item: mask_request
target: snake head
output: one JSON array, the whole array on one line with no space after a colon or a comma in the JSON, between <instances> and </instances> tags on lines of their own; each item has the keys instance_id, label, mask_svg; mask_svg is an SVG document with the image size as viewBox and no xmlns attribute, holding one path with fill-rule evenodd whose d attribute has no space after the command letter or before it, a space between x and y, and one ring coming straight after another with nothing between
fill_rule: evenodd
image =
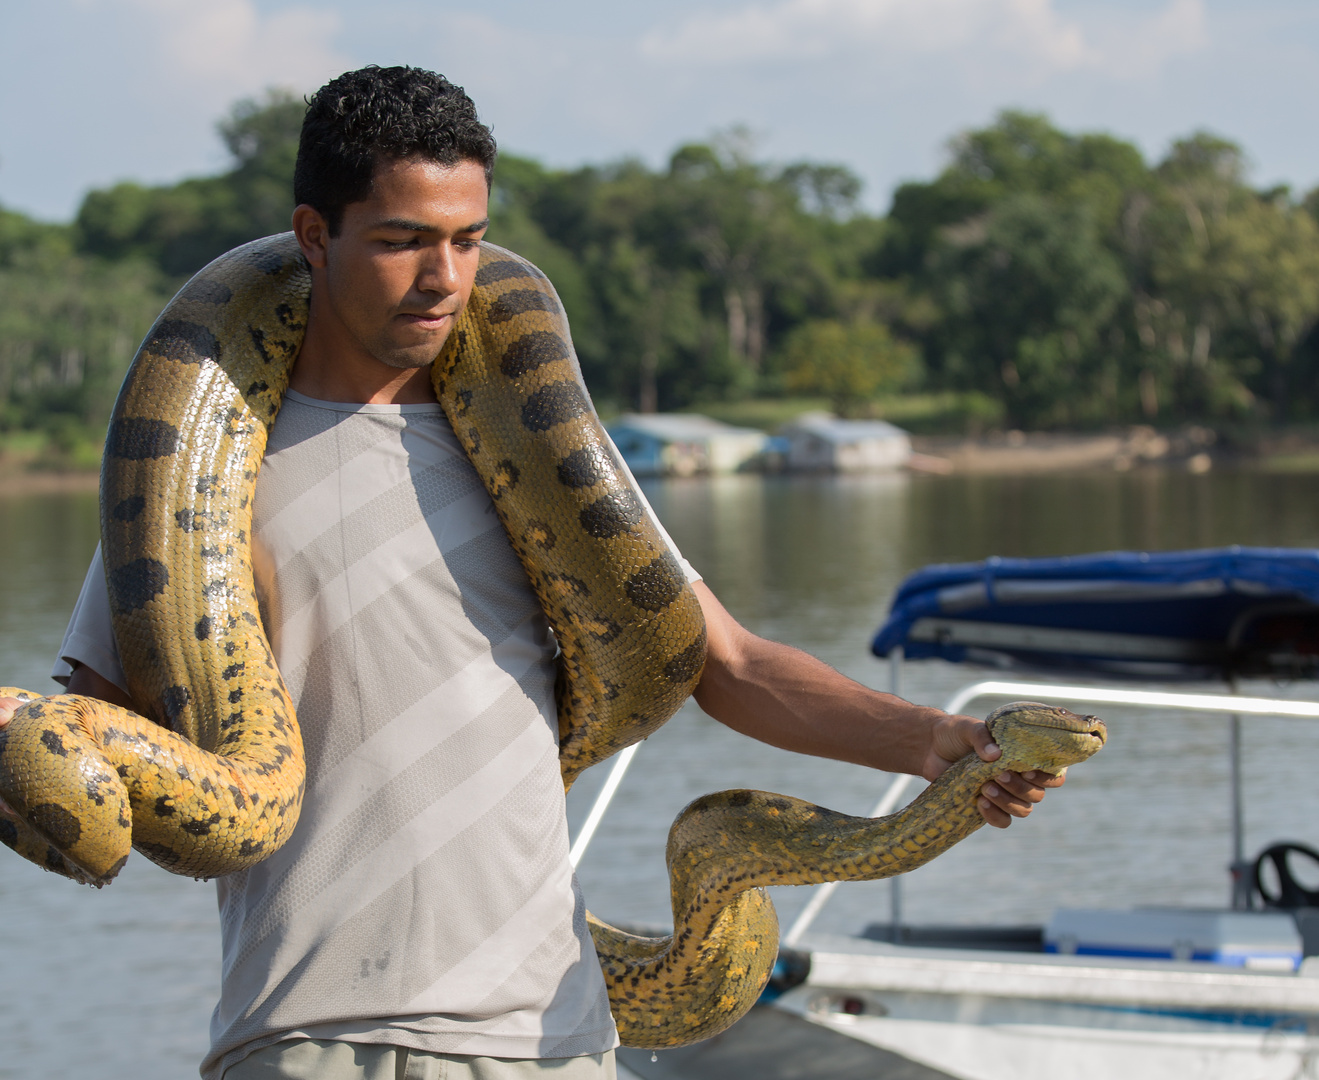
<instances>
[{"instance_id":1,"label":"snake head","mask_svg":"<svg viewBox=\"0 0 1319 1080\"><path fill-rule=\"evenodd\" d=\"M995 709L985 720L991 734L1004 753L995 766L1021 772L1037 770L1056 775L1069 766L1085 760L1098 751L1106 740L1106 727L1103 721L1092 715L1079 715L1062 708L1034 702L1013 702Z\"/></svg>"}]
</instances>

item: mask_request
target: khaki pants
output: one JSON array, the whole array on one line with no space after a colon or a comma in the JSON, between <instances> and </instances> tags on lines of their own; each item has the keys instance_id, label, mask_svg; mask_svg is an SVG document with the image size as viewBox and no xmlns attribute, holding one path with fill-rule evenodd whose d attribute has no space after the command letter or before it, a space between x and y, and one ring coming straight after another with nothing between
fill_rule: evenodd
<instances>
[{"instance_id":1,"label":"khaki pants","mask_svg":"<svg viewBox=\"0 0 1319 1080\"><path fill-rule=\"evenodd\" d=\"M282 1041L257 1051L224 1071L223 1080L616 1080L613 1052L582 1057L528 1060L437 1054L389 1045L358 1044L323 1040L299 1039Z\"/></svg>"}]
</instances>

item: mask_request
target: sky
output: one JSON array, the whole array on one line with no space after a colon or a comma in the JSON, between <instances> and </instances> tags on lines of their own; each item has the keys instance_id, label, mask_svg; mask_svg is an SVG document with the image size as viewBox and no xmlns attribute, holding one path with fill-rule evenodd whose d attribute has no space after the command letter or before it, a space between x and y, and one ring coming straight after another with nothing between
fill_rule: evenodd
<instances>
[{"instance_id":1,"label":"sky","mask_svg":"<svg viewBox=\"0 0 1319 1080\"><path fill-rule=\"evenodd\" d=\"M402 63L438 70L467 89L504 150L562 167L632 157L660 166L677 146L741 125L751 132L757 157L778 163L805 160L845 164L864 180L866 206L883 211L897 183L936 176L958 131L985 126L1005 107L1047 113L1064 131L1105 131L1133 141L1155 161L1176 137L1207 129L1243 145L1260 188L1286 182L1299 192L1319 185L1319 9L1314 0L668 0L664 5L618 0L484 0L479 4L404 0L0 0L0 204L50 221L70 220L87 190L125 179L160 184L223 170L229 162L214 125L236 101L278 85L306 94L344 69Z\"/></svg>"}]
</instances>

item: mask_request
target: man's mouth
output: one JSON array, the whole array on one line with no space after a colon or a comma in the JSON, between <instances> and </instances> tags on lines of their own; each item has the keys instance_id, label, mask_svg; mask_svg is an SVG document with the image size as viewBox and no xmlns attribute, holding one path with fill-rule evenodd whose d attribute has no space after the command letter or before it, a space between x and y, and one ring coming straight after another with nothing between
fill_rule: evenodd
<instances>
[{"instance_id":1,"label":"man's mouth","mask_svg":"<svg viewBox=\"0 0 1319 1080\"><path fill-rule=\"evenodd\" d=\"M406 323L424 329L437 329L442 327L453 318L453 314L449 312L438 312L434 313L401 313L399 317Z\"/></svg>"}]
</instances>

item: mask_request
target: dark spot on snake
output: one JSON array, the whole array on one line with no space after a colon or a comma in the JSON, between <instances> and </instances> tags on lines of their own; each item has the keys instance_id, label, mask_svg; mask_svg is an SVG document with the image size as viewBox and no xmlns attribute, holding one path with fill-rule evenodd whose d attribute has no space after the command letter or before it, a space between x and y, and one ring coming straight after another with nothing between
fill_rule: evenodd
<instances>
[{"instance_id":1,"label":"dark spot on snake","mask_svg":"<svg viewBox=\"0 0 1319 1080\"><path fill-rule=\"evenodd\" d=\"M553 427L585 414L589 411L589 405L580 386L575 382L564 381L547 384L529 396L522 410L521 417L524 427L531 431L546 431Z\"/></svg>"},{"instance_id":2,"label":"dark spot on snake","mask_svg":"<svg viewBox=\"0 0 1319 1080\"><path fill-rule=\"evenodd\" d=\"M249 385L245 393L247 395L253 395L265 392L269 389L268 383L258 380Z\"/></svg>"},{"instance_id":3,"label":"dark spot on snake","mask_svg":"<svg viewBox=\"0 0 1319 1080\"><path fill-rule=\"evenodd\" d=\"M240 846L238 854L242 857L250 857L258 855L265 849L265 841L254 841L250 839L245 839Z\"/></svg>"},{"instance_id":4,"label":"dark spot on snake","mask_svg":"<svg viewBox=\"0 0 1319 1080\"><path fill-rule=\"evenodd\" d=\"M230 288L222 283L217 281L199 278L192 281L183 290L182 297L196 302L217 305L228 303L232 298L232 292Z\"/></svg>"},{"instance_id":5,"label":"dark spot on snake","mask_svg":"<svg viewBox=\"0 0 1319 1080\"><path fill-rule=\"evenodd\" d=\"M492 498L497 500L501 498L517 485L520 475L520 471L511 459L504 459L497 463L489 487L489 492Z\"/></svg>"},{"instance_id":6,"label":"dark spot on snake","mask_svg":"<svg viewBox=\"0 0 1319 1080\"><path fill-rule=\"evenodd\" d=\"M173 455L178 447L179 432L176 427L161 420L129 417L114 419L109 432L107 451L111 457L127 460L153 460Z\"/></svg>"},{"instance_id":7,"label":"dark spot on snake","mask_svg":"<svg viewBox=\"0 0 1319 1080\"><path fill-rule=\"evenodd\" d=\"M244 692L241 687L233 689L229 694L228 697L229 702L235 704L242 700Z\"/></svg>"},{"instance_id":8,"label":"dark spot on snake","mask_svg":"<svg viewBox=\"0 0 1319 1080\"><path fill-rule=\"evenodd\" d=\"M534 520L529 522L523 534L523 542L532 544L544 550L551 550L555 545L558 539L549 524L542 521Z\"/></svg>"},{"instance_id":9,"label":"dark spot on snake","mask_svg":"<svg viewBox=\"0 0 1319 1080\"><path fill-rule=\"evenodd\" d=\"M53 847L48 846L45 859L46 866L50 869L56 872L63 872L69 867L62 855Z\"/></svg>"},{"instance_id":10,"label":"dark spot on snake","mask_svg":"<svg viewBox=\"0 0 1319 1080\"><path fill-rule=\"evenodd\" d=\"M168 867L175 865L180 861L181 857L179 853L162 844L148 841L134 842L134 848L159 865Z\"/></svg>"},{"instance_id":11,"label":"dark spot on snake","mask_svg":"<svg viewBox=\"0 0 1319 1080\"><path fill-rule=\"evenodd\" d=\"M792 804L789 800L781 798L770 798L765 800L765 804L767 808L776 809L782 811L791 810Z\"/></svg>"},{"instance_id":12,"label":"dark spot on snake","mask_svg":"<svg viewBox=\"0 0 1319 1080\"><path fill-rule=\"evenodd\" d=\"M258 625L258 620L255 615L249 612L243 612L242 616L245 621L254 626Z\"/></svg>"},{"instance_id":13,"label":"dark spot on snake","mask_svg":"<svg viewBox=\"0 0 1319 1080\"><path fill-rule=\"evenodd\" d=\"M624 489L603 496L582 510L579 517L582 526L589 535L599 539L613 538L627 532L644 517L644 509L632 491Z\"/></svg>"},{"instance_id":14,"label":"dark spot on snake","mask_svg":"<svg viewBox=\"0 0 1319 1080\"><path fill-rule=\"evenodd\" d=\"M465 445L465 449L469 456L474 456L480 453L481 443L481 439L479 431L475 428L470 428L467 433Z\"/></svg>"},{"instance_id":15,"label":"dark spot on snake","mask_svg":"<svg viewBox=\"0 0 1319 1080\"><path fill-rule=\"evenodd\" d=\"M202 588L202 595L206 597L211 597L217 594L228 592L228 585L227 578L220 578L210 582Z\"/></svg>"},{"instance_id":16,"label":"dark spot on snake","mask_svg":"<svg viewBox=\"0 0 1319 1080\"><path fill-rule=\"evenodd\" d=\"M231 713L228 717L220 721L220 726L222 730L228 729L243 719L243 714L240 710Z\"/></svg>"},{"instance_id":17,"label":"dark spot on snake","mask_svg":"<svg viewBox=\"0 0 1319 1080\"><path fill-rule=\"evenodd\" d=\"M625 584L625 590L630 600L638 607L651 612L658 612L664 610L682 595L686 579L681 567L671 553L667 552L631 576Z\"/></svg>"},{"instance_id":18,"label":"dark spot on snake","mask_svg":"<svg viewBox=\"0 0 1319 1080\"><path fill-rule=\"evenodd\" d=\"M111 517L118 521L129 522L135 520L145 506L145 500L143 496L135 495L127 498L116 504L111 512Z\"/></svg>"},{"instance_id":19,"label":"dark spot on snake","mask_svg":"<svg viewBox=\"0 0 1319 1080\"><path fill-rule=\"evenodd\" d=\"M205 836L209 834L213 825L218 824L221 820L221 814L213 813L209 818L182 822L180 828L184 831L197 836Z\"/></svg>"},{"instance_id":20,"label":"dark spot on snake","mask_svg":"<svg viewBox=\"0 0 1319 1080\"><path fill-rule=\"evenodd\" d=\"M228 641L224 646L224 651L227 656L232 657L237 648L237 643L233 641Z\"/></svg>"},{"instance_id":21,"label":"dark spot on snake","mask_svg":"<svg viewBox=\"0 0 1319 1080\"><path fill-rule=\"evenodd\" d=\"M275 309L275 313L281 324L287 327L300 329L303 324L297 317L292 307L286 303L279 303Z\"/></svg>"},{"instance_id":22,"label":"dark spot on snake","mask_svg":"<svg viewBox=\"0 0 1319 1080\"><path fill-rule=\"evenodd\" d=\"M174 812L173 800L168 796L159 796L154 805L154 812L159 817L166 817L173 816Z\"/></svg>"},{"instance_id":23,"label":"dark spot on snake","mask_svg":"<svg viewBox=\"0 0 1319 1080\"><path fill-rule=\"evenodd\" d=\"M246 800L241 789L233 785L229 785L229 790L235 806L240 809L244 809L246 805Z\"/></svg>"},{"instance_id":24,"label":"dark spot on snake","mask_svg":"<svg viewBox=\"0 0 1319 1080\"><path fill-rule=\"evenodd\" d=\"M571 452L560 461L557 467L559 481L572 489L593 486L612 472L612 463L601 447L595 446L580 448Z\"/></svg>"},{"instance_id":25,"label":"dark spot on snake","mask_svg":"<svg viewBox=\"0 0 1319 1080\"><path fill-rule=\"evenodd\" d=\"M617 638L622 631L621 626L613 620L603 616L598 616L583 622L583 628L589 633L591 637L604 644L608 644ZM611 700L618 695L616 690L611 694L606 694L606 699Z\"/></svg>"},{"instance_id":26,"label":"dark spot on snake","mask_svg":"<svg viewBox=\"0 0 1319 1080\"><path fill-rule=\"evenodd\" d=\"M470 408L473 397L472 390L462 390L455 396L454 410L456 415L461 416L465 415Z\"/></svg>"},{"instance_id":27,"label":"dark spot on snake","mask_svg":"<svg viewBox=\"0 0 1319 1080\"><path fill-rule=\"evenodd\" d=\"M207 328L198 324L181 320L161 320L143 346L143 351L170 360L186 363L200 363L207 359L218 360L220 353L220 346L214 334Z\"/></svg>"},{"instance_id":28,"label":"dark spot on snake","mask_svg":"<svg viewBox=\"0 0 1319 1080\"><path fill-rule=\"evenodd\" d=\"M41 735L40 740L49 752L64 757L68 756L68 751L64 746L60 735L58 732L47 729Z\"/></svg>"},{"instance_id":29,"label":"dark spot on snake","mask_svg":"<svg viewBox=\"0 0 1319 1080\"><path fill-rule=\"evenodd\" d=\"M203 616L196 624L194 630L197 641L206 640L210 635L212 629L213 623L210 616Z\"/></svg>"},{"instance_id":30,"label":"dark spot on snake","mask_svg":"<svg viewBox=\"0 0 1319 1080\"><path fill-rule=\"evenodd\" d=\"M214 474L198 478L194 486L196 493L203 495L208 495L213 494L218 484L218 475Z\"/></svg>"},{"instance_id":31,"label":"dark spot on snake","mask_svg":"<svg viewBox=\"0 0 1319 1080\"><path fill-rule=\"evenodd\" d=\"M284 257L273 251L260 249L244 253L247 262L264 273L272 275L281 271L285 264Z\"/></svg>"},{"instance_id":32,"label":"dark spot on snake","mask_svg":"<svg viewBox=\"0 0 1319 1080\"><path fill-rule=\"evenodd\" d=\"M160 594L168 586L169 578L167 567L157 560L142 558L111 570L108 578L109 592L115 608L118 612L125 613L137 610Z\"/></svg>"},{"instance_id":33,"label":"dark spot on snake","mask_svg":"<svg viewBox=\"0 0 1319 1080\"><path fill-rule=\"evenodd\" d=\"M567 345L559 335L548 331L535 331L521 337L509 345L500 361L500 370L507 377L516 378L545 365L568 359L571 354Z\"/></svg>"},{"instance_id":34,"label":"dark spot on snake","mask_svg":"<svg viewBox=\"0 0 1319 1080\"><path fill-rule=\"evenodd\" d=\"M209 518L209 514L203 511L195 511L191 509L186 509L176 512L175 517L178 527L185 532L199 531L205 528L205 522Z\"/></svg>"},{"instance_id":35,"label":"dark spot on snake","mask_svg":"<svg viewBox=\"0 0 1319 1080\"><path fill-rule=\"evenodd\" d=\"M0 819L0 842L11 848L16 848L18 840L18 831L15 823L7 819Z\"/></svg>"},{"instance_id":36,"label":"dark spot on snake","mask_svg":"<svg viewBox=\"0 0 1319 1080\"><path fill-rule=\"evenodd\" d=\"M538 276L528 265L514 259L507 259L497 261L487 262L480 266L475 277L475 285L480 286L488 286L504 280L516 278L525 278L534 279Z\"/></svg>"},{"instance_id":37,"label":"dark spot on snake","mask_svg":"<svg viewBox=\"0 0 1319 1080\"><path fill-rule=\"evenodd\" d=\"M696 677L704 665L706 649L706 636L703 628L698 638L680 654L664 666L664 674L671 681L678 684L687 683Z\"/></svg>"},{"instance_id":38,"label":"dark spot on snake","mask_svg":"<svg viewBox=\"0 0 1319 1080\"><path fill-rule=\"evenodd\" d=\"M226 680L233 679L243 672L245 668L245 663L239 662L228 666L223 672L222 677Z\"/></svg>"},{"instance_id":39,"label":"dark spot on snake","mask_svg":"<svg viewBox=\"0 0 1319 1080\"><path fill-rule=\"evenodd\" d=\"M254 347L264 363L269 364L274 362L276 358L272 353L271 348L267 346L266 335L264 329L249 326L249 334ZM283 343L271 341L271 346L279 347Z\"/></svg>"},{"instance_id":40,"label":"dark spot on snake","mask_svg":"<svg viewBox=\"0 0 1319 1080\"><path fill-rule=\"evenodd\" d=\"M31 825L57 847L68 848L77 842L81 835L81 825L77 818L65 808L53 803L46 803L30 809L28 820Z\"/></svg>"},{"instance_id":41,"label":"dark spot on snake","mask_svg":"<svg viewBox=\"0 0 1319 1080\"><path fill-rule=\"evenodd\" d=\"M176 685L166 689L162 695L161 702L161 711L171 729L177 731L177 721L190 700L190 693L187 687Z\"/></svg>"}]
</instances>

